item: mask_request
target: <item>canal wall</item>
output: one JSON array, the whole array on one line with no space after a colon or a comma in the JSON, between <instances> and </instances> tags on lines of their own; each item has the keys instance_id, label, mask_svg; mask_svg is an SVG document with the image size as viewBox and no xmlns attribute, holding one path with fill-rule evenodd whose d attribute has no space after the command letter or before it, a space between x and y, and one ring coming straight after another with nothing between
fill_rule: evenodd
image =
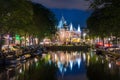
<instances>
[{"instance_id":1,"label":"canal wall","mask_svg":"<svg viewBox=\"0 0 120 80\"><path fill-rule=\"evenodd\" d=\"M120 58L120 54L118 53L108 51L100 49L99 50L98 48L96 53L98 54L102 54L107 55L115 59L119 59Z\"/></svg>"},{"instance_id":2,"label":"canal wall","mask_svg":"<svg viewBox=\"0 0 120 80\"><path fill-rule=\"evenodd\" d=\"M90 48L90 46L47 46L47 48L46 46L47 50L56 51L88 51Z\"/></svg>"},{"instance_id":3,"label":"canal wall","mask_svg":"<svg viewBox=\"0 0 120 80\"><path fill-rule=\"evenodd\" d=\"M116 57L120 58L120 54L113 52L106 51L102 51L103 54L109 54Z\"/></svg>"}]
</instances>

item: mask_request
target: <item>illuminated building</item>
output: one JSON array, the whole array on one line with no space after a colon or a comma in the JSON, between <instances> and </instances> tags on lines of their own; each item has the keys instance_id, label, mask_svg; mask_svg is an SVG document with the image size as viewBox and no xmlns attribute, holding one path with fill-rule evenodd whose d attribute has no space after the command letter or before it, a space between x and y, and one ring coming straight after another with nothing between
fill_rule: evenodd
<instances>
[{"instance_id":1,"label":"illuminated building","mask_svg":"<svg viewBox=\"0 0 120 80\"><path fill-rule=\"evenodd\" d=\"M67 22L64 18L63 16L60 21L59 21L57 35L57 41L58 41L62 44L76 43L79 43L81 39L81 32L80 25L78 25L78 29L76 29L74 28L72 23L69 24L71 25L67 25Z\"/></svg>"}]
</instances>

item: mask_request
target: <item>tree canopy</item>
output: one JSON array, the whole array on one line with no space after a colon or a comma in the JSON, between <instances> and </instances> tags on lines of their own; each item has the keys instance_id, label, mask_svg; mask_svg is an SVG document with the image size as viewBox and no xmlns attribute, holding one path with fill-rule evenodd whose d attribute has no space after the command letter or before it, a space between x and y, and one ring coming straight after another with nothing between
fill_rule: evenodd
<instances>
[{"instance_id":1,"label":"tree canopy","mask_svg":"<svg viewBox=\"0 0 120 80\"><path fill-rule=\"evenodd\" d=\"M39 4L33 3L27 0L0 0L0 29L1 33L12 33L23 34L25 33L30 34L34 34L41 37L41 38L46 36L50 36L51 34L55 32L55 17L54 15L50 10Z\"/></svg>"},{"instance_id":2,"label":"tree canopy","mask_svg":"<svg viewBox=\"0 0 120 80\"><path fill-rule=\"evenodd\" d=\"M35 26L36 27L37 27L38 36L41 37L50 36L50 34L54 34L56 30L55 28L56 20L54 15L50 10L39 4L35 3L33 5L33 11L34 15L33 13L33 19Z\"/></svg>"},{"instance_id":3,"label":"tree canopy","mask_svg":"<svg viewBox=\"0 0 120 80\"><path fill-rule=\"evenodd\" d=\"M33 15L32 10L32 8L30 4L29 5L28 1L22 0L0 0L0 8L1 6L0 11L0 27L3 33L8 33L15 32L22 29L22 30L26 28L27 28L27 26L31 25L32 19L32 13Z\"/></svg>"},{"instance_id":4,"label":"tree canopy","mask_svg":"<svg viewBox=\"0 0 120 80\"><path fill-rule=\"evenodd\" d=\"M120 24L119 25L120 15L120 4L118 4L120 1L118 0L93 0L93 1L90 6L93 10L93 12L89 18L88 19L87 23L88 27L90 30L91 34L95 35L96 36L108 36L112 34L112 35L116 36L120 36L120 28L119 30Z\"/></svg>"}]
</instances>

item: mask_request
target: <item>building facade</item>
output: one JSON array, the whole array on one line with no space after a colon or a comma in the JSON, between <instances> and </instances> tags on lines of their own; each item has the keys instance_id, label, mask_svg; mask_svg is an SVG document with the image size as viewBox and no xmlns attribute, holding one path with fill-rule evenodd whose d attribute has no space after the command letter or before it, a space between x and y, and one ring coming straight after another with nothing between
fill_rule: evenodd
<instances>
[{"instance_id":1,"label":"building facade","mask_svg":"<svg viewBox=\"0 0 120 80\"><path fill-rule=\"evenodd\" d=\"M80 43L81 39L81 34L82 32L79 24L77 30L73 25L71 22L68 26L67 22L63 16L59 22L58 27L57 25L58 30L56 34L57 40L60 44L64 44L75 43Z\"/></svg>"}]
</instances>

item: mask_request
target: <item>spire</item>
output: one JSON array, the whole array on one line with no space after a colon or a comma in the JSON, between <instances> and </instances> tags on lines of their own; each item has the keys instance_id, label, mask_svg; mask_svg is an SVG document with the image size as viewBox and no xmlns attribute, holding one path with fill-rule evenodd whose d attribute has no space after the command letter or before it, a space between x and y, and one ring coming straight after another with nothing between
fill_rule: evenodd
<instances>
[{"instance_id":1,"label":"spire","mask_svg":"<svg viewBox=\"0 0 120 80\"><path fill-rule=\"evenodd\" d=\"M61 19L64 23L65 19L64 16L63 15Z\"/></svg>"},{"instance_id":2,"label":"spire","mask_svg":"<svg viewBox=\"0 0 120 80\"><path fill-rule=\"evenodd\" d=\"M61 19L63 23L63 24L67 24L66 20L65 19L63 15Z\"/></svg>"},{"instance_id":3,"label":"spire","mask_svg":"<svg viewBox=\"0 0 120 80\"><path fill-rule=\"evenodd\" d=\"M73 31L73 26L71 22L70 25L70 31Z\"/></svg>"},{"instance_id":4,"label":"spire","mask_svg":"<svg viewBox=\"0 0 120 80\"><path fill-rule=\"evenodd\" d=\"M60 29L64 27L66 24L67 26L67 23L64 17L62 16L61 20L59 21L58 28Z\"/></svg>"},{"instance_id":5,"label":"spire","mask_svg":"<svg viewBox=\"0 0 120 80\"><path fill-rule=\"evenodd\" d=\"M78 27L78 32L81 32L81 29L79 24Z\"/></svg>"},{"instance_id":6,"label":"spire","mask_svg":"<svg viewBox=\"0 0 120 80\"><path fill-rule=\"evenodd\" d=\"M63 23L62 20L60 20L58 26L59 29L63 27Z\"/></svg>"}]
</instances>

